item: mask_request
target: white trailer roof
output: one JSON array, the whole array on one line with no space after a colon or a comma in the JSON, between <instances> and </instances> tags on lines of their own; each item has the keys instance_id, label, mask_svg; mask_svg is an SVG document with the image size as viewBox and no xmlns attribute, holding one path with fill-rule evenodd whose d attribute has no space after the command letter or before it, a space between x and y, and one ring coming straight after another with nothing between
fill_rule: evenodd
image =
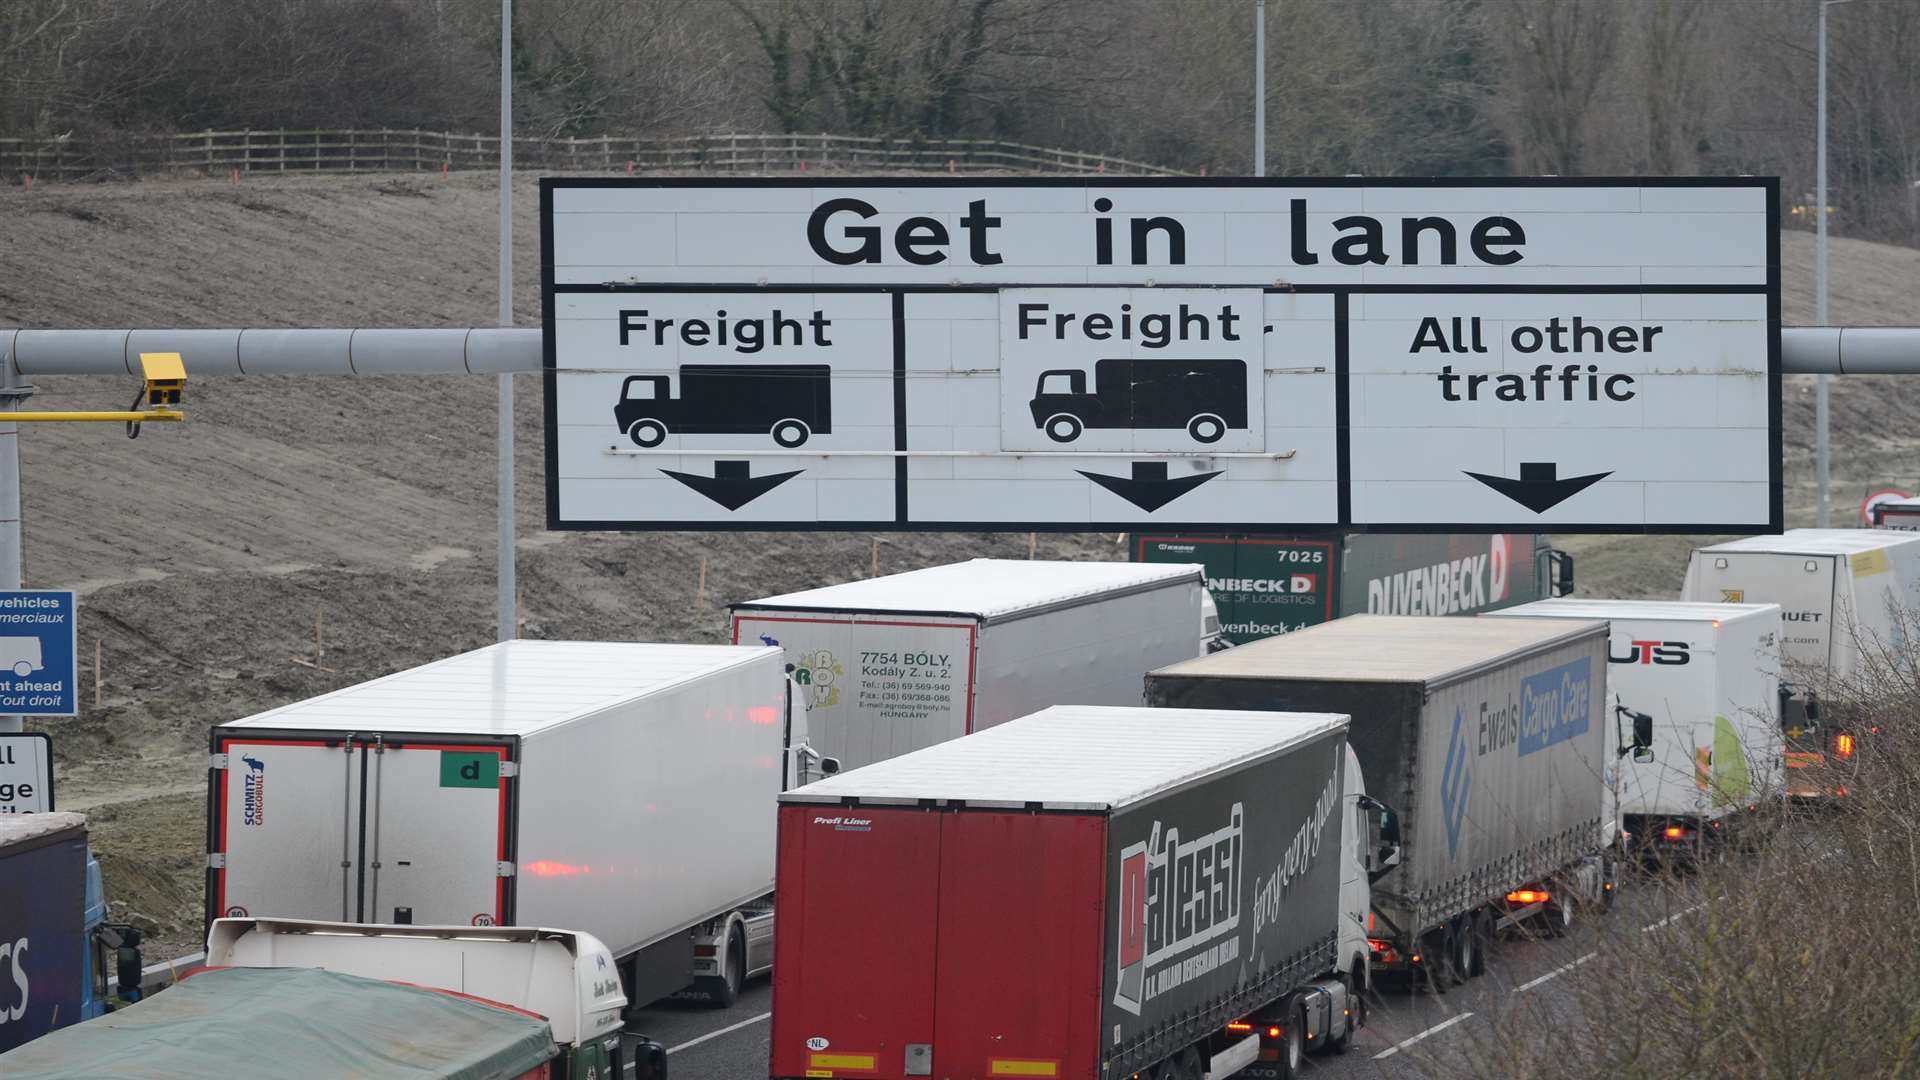
<instances>
[{"instance_id":1,"label":"white trailer roof","mask_svg":"<svg viewBox=\"0 0 1920 1080\"><path fill-rule=\"evenodd\" d=\"M822 587L733 605L736 611L765 609L866 612L941 613L972 615L990 619L1110 592L1139 590L1183 581L1204 582L1204 570L1197 564L1156 564L1099 561L975 560Z\"/></svg>"},{"instance_id":2,"label":"white trailer roof","mask_svg":"<svg viewBox=\"0 0 1920 1080\"><path fill-rule=\"evenodd\" d=\"M88 824L84 814L68 812L47 812L45 813L0 815L0 851L69 830L83 828Z\"/></svg>"},{"instance_id":3,"label":"white trailer roof","mask_svg":"<svg viewBox=\"0 0 1920 1080\"><path fill-rule=\"evenodd\" d=\"M1748 537L1696 549L1696 554L1716 554L1742 552L1801 555L1848 555L1882 549L1906 543L1920 543L1920 535L1884 530L1856 529L1793 529L1779 535L1767 535Z\"/></svg>"},{"instance_id":4,"label":"white trailer roof","mask_svg":"<svg viewBox=\"0 0 1920 1080\"><path fill-rule=\"evenodd\" d=\"M865 766L781 795L783 803L837 803L850 797L872 803L962 802L984 806L1041 804L1047 808L1097 810L1120 808L1236 763L1257 759L1346 726L1349 717L1339 714L1164 709L1140 707L1055 706L980 732Z\"/></svg>"},{"instance_id":5,"label":"white trailer roof","mask_svg":"<svg viewBox=\"0 0 1920 1080\"><path fill-rule=\"evenodd\" d=\"M572 642L522 639L496 644L234 721L222 727L361 732L420 732L523 736L700 677L782 652L766 646Z\"/></svg>"},{"instance_id":6,"label":"white trailer roof","mask_svg":"<svg viewBox=\"0 0 1920 1080\"><path fill-rule=\"evenodd\" d=\"M1780 605L1769 603L1715 603L1654 600L1624 600L1581 598L1555 598L1532 602L1496 611L1482 613L1482 617L1543 617L1597 619L1634 619L1682 622L1728 622L1776 611Z\"/></svg>"},{"instance_id":7,"label":"white trailer roof","mask_svg":"<svg viewBox=\"0 0 1920 1080\"><path fill-rule=\"evenodd\" d=\"M1327 681L1436 683L1458 673L1475 670L1510 656L1531 652L1605 628L1601 622L1570 624L1568 620L1451 618L1424 616L1352 615L1163 668L1154 674L1170 676Z\"/></svg>"}]
</instances>

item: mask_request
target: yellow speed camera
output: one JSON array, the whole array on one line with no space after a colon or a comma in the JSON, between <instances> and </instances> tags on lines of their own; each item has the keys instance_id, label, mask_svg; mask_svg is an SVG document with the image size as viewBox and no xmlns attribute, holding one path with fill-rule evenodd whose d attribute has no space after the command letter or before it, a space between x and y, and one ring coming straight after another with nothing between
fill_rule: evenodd
<instances>
[{"instance_id":1,"label":"yellow speed camera","mask_svg":"<svg viewBox=\"0 0 1920 1080\"><path fill-rule=\"evenodd\" d=\"M183 360L178 352L143 352L139 355L145 387L145 400L149 406L179 405L181 397L186 379Z\"/></svg>"}]
</instances>

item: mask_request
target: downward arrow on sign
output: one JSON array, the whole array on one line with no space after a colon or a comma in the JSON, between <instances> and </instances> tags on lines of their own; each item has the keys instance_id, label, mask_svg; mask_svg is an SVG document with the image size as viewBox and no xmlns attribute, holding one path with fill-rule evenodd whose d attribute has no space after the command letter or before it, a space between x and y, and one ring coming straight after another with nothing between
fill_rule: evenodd
<instances>
[{"instance_id":1,"label":"downward arrow on sign","mask_svg":"<svg viewBox=\"0 0 1920 1080\"><path fill-rule=\"evenodd\" d=\"M714 475L710 477L664 469L660 471L729 510L736 510L804 471L798 470L755 477L749 476L749 462L721 460L714 463Z\"/></svg>"},{"instance_id":2,"label":"downward arrow on sign","mask_svg":"<svg viewBox=\"0 0 1920 1080\"><path fill-rule=\"evenodd\" d=\"M1464 473L1537 513L1544 512L1610 475L1611 471L1575 477L1558 478L1556 462L1523 462L1520 466L1520 478L1514 479L1469 472Z\"/></svg>"},{"instance_id":3,"label":"downward arrow on sign","mask_svg":"<svg viewBox=\"0 0 1920 1080\"><path fill-rule=\"evenodd\" d=\"M1130 477L1117 477L1077 470L1081 475L1144 511L1152 512L1220 474L1218 471L1170 479L1167 462L1132 462Z\"/></svg>"}]
</instances>

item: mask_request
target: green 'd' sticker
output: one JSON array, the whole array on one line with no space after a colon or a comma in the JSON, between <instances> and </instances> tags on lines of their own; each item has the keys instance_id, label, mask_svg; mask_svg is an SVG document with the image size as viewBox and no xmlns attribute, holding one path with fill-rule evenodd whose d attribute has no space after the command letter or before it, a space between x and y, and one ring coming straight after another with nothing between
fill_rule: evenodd
<instances>
[{"instance_id":1,"label":"green 'd' sticker","mask_svg":"<svg viewBox=\"0 0 1920 1080\"><path fill-rule=\"evenodd\" d=\"M440 753L440 787L448 787L494 789L498 787L500 758L498 754L446 751Z\"/></svg>"}]
</instances>

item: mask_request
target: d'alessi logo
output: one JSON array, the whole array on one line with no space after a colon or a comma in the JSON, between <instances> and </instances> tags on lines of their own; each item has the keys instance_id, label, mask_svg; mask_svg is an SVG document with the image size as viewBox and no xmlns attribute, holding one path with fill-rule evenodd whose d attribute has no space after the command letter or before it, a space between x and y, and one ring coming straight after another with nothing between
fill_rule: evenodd
<instances>
[{"instance_id":1,"label":"d'alessi logo","mask_svg":"<svg viewBox=\"0 0 1920 1080\"><path fill-rule=\"evenodd\" d=\"M264 763L255 757L242 757L247 769L243 779L243 825L256 827L264 825Z\"/></svg>"}]
</instances>

